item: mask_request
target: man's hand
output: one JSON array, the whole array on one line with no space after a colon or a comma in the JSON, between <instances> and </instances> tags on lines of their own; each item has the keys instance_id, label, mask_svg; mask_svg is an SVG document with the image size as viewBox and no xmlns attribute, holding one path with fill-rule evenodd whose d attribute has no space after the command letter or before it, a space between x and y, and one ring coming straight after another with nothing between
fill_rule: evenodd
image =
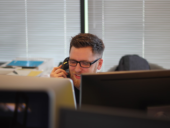
<instances>
[{"instance_id":1,"label":"man's hand","mask_svg":"<svg viewBox=\"0 0 170 128\"><path fill-rule=\"evenodd\" d=\"M64 70L60 68L63 66L61 65L58 67L54 67L50 75L50 77L57 78L67 78L68 73Z\"/></svg>"}]
</instances>

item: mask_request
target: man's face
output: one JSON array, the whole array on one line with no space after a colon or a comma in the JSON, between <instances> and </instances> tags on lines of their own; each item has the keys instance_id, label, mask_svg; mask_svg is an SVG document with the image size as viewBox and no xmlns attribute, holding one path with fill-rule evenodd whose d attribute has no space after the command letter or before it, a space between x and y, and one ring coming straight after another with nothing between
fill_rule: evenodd
<instances>
[{"instance_id":1,"label":"man's face","mask_svg":"<svg viewBox=\"0 0 170 128\"><path fill-rule=\"evenodd\" d=\"M100 70L102 65L103 61L104 60L100 59L95 63L93 64L88 68L82 68L78 62L76 67L69 66L70 74L70 76L73 81L75 87L79 89L80 87L80 82L81 74L84 73L96 73L97 69ZM92 62L97 59L101 57L99 55L95 55L92 53L92 49L91 47L79 48L71 47L70 54L70 59L72 60L81 61Z\"/></svg>"}]
</instances>

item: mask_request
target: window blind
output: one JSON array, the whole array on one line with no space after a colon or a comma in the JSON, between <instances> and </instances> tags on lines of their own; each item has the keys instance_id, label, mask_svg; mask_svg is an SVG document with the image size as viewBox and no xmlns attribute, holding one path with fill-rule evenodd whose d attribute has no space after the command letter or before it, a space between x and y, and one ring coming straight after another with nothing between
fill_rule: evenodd
<instances>
[{"instance_id":1,"label":"window blind","mask_svg":"<svg viewBox=\"0 0 170 128\"><path fill-rule=\"evenodd\" d=\"M160 65L161 66L168 69L170 68L170 14L170 0L146 0L145 3L145 32L144 30L145 36L145 57L149 62Z\"/></svg>"},{"instance_id":2,"label":"window blind","mask_svg":"<svg viewBox=\"0 0 170 128\"><path fill-rule=\"evenodd\" d=\"M1 32L0 39L0 46L1 44L0 50L1 54L0 55L0 61L10 61L16 57L33 58L54 58L55 65L58 65L59 62L63 61L65 57L69 56L69 45L71 37L79 33L80 33L80 0L62 0L64 1L56 0L0 0L0 34Z\"/></svg>"},{"instance_id":3,"label":"window blind","mask_svg":"<svg viewBox=\"0 0 170 128\"><path fill-rule=\"evenodd\" d=\"M26 43L25 39L26 35L25 24L25 1L21 0L15 0L17 1L11 0L1 0L0 3L0 61L5 61L3 62L9 61L17 57L25 57L26 55Z\"/></svg>"},{"instance_id":4,"label":"window blind","mask_svg":"<svg viewBox=\"0 0 170 128\"><path fill-rule=\"evenodd\" d=\"M170 30L169 28L170 24L169 19L169 10L170 12L169 0L164 1L146 0L88 0L89 6L88 10L89 18L89 32L97 35L102 38L104 42L106 47L103 58L104 58L104 63L102 71L107 71L111 68L117 65L120 59L123 55L132 54L137 54L142 57L146 58L149 63L153 63L166 68L170 68L170 57L168 49L170 44L168 35L170 34Z\"/></svg>"}]
</instances>

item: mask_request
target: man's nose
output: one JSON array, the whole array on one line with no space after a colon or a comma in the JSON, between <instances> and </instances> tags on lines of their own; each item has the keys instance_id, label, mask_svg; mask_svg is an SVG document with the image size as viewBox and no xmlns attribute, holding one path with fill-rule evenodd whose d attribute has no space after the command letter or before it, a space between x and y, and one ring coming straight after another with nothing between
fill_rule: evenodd
<instances>
[{"instance_id":1,"label":"man's nose","mask_svg":"<svg viewBox=\"0 0 170 128\"><path fill-rule=\"evenodd\" d=\"M76 72L80 72L81 70L80 62L79 64L78 62L75 68L75 70Z\"/></svg>"}]
</instances>

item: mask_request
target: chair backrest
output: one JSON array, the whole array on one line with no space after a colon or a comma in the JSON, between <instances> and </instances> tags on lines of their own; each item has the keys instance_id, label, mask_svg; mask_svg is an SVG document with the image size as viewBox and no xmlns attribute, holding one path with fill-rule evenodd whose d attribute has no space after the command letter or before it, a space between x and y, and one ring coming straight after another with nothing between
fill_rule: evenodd
<instances>
[{"instance_id":1,"label":"chair backrest","mask_svg":"<svg viewBox=\"0 0 170 128\"><path fill-rule=\"evenodd\" d=\"M126 55L124 56L120 59L119 64L115 70L116 71L121 71L136 70L150 70L150 68L149 64L146 59L143 58L137 55Z\"/></svg>"}]
</instances>

